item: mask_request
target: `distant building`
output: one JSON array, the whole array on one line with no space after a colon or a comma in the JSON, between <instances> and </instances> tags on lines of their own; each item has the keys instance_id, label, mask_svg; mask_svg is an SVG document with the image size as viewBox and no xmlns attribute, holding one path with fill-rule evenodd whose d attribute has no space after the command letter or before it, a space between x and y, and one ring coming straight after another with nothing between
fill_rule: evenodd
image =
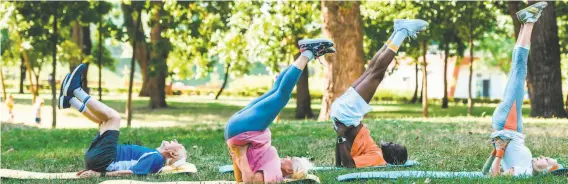
<instances>
[{"instance_id":1,"label":"distant building","mask_svg":"<svg viewBox=\"0 0 568 184\"><path fill-rule=\"evenodd\" d=\"M501 99L503 95L505 86L508 78L508 75L496 67L491 67L479 64L474 64L474 74L472 78L472 96L475 98L480 98ZM448 59L447 75L448 83L448 96L456 98L468 98L468 84L469 76L470 56L463 57L460 62L456 63L457 57L453 56ZM396 70L386 77L379 87L379 89L387 89L399 91L414 91L415 85L415 67L410 58L398 58L399 63ZM430 98L443 98L443 94L444 56L440 54L427 54L428 96ZM418 80L419 91L422 85L422 75L421 66L419 65ZM390 67L392 70L394 63ZM529 97L525 93L525 98ZM476 61L480 58L475 58Z\"/></svg>"}]
</instances>

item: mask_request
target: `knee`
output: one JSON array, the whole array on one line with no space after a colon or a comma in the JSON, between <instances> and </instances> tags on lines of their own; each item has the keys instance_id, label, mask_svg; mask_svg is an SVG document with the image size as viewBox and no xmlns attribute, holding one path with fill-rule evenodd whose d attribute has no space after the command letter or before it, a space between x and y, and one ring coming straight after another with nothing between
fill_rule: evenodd
<instances>
[{"instance_id":1,"label":"knee","mask_svg":"<svg viewBox=\"0 0 568 184\"><path fill-rule=\"evenodd\" d=\"M120 115L116 110L112 109L107 112L108 123L109 122L115 122L115 121L119 123L120 123L121 116Z\"/></svg>"},{"instance_id":2,"label":"knee","mask_svg":"<svg viewBox=\"0 0 568 184\"><path fill-rule=\"evenodd\" d=\"M369 75L372 79L379 80L379 81L383 79L386 71L386 69L387 68L383 69L376 67L373 72Z\"/></svg>"}]
</instances>

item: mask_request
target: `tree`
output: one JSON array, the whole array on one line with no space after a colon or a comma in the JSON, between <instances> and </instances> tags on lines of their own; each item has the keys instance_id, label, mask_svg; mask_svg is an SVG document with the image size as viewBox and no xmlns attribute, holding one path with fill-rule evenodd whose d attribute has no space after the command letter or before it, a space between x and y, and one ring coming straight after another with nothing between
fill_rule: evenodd
<instances>
[{"instance_id":1,"label":"tree","mask_svg":"<svg viewBox=\"0 0 568 184\"><path fill-rule=\"evenodd\" d=\"M58 19L58 14L57 10L58 10L57 6L54 6L53 16L52 23L53 27L52 31L52 46L53 50L52 55L52 75L51 79L52 99L52 128L56 128L57 117L56 113L57 113L56 105L58 100L57 99L56 85L55 81L57 64L57 49L58 31L57 27ZM38 82L39 84L39 81L35 81Z\"/></svg>"},{"instance_id":2,"label":"tree","mask_svg":"<svg viewBox=\"0 0 568 184\"><path fill-rule=\"evenodd\" d=\"M458 34L455 30L459 27L456 25L458 13L455 4L457 2L436 2L434 6L430 6L430 9L433 9L435 13L434 18L430 20L430 24L437 26L432 26L428 29L432 30L432 35L439 43L439 47L444 53L444 73L443 77L444 89L443 91L444 95L442 101L442 108L448 108L448 91L447 70L448 60L451 49L452 51L451 44L456 43L456 49L459 49L462 43L459 40Z\"/></svg>"},{"instance_id":3,"label":"tree","mask_svg":"<svg viewBox=\"0 0 568 184\"><path fill-rule=\"evenodd\" d=\"M402 2L366 2L362 3L362 9L361 13L364 26L363 25L364 37L364 46L366 59L371 59L375 54L384 44L384 43L393 32L393 23L395 19L410 19L415 18L418 14L418 7L415 2L404 1ZM415 77L416 81L414 94L410 102L413 103L417 100L418 84L418 66L419 64L418 59L421 54L419 45L418 47L416 46L420 43L415 39L407 39L407 41L403 42L404 46L398 51L405 54L400 54L396 57L409 57L415 61L413 63L416 69ZM393 67L394 70L397 67Z\"/></svg>"},{"instance_id":4,"label":"tree","mask_svg":"<svg viewBox=\"0 0 568 184\"><path fill-rule=\"evenodd\" d=\"M12 45L11 44L8 34L7 24L12 13L14 8L9 4L1 3L0 6L0 14L1 12L4 16L5 17L0 17L0 77L2 88L3 100L7 99L6 89L3 71L3 67L8 62L3 59L5 54L8 55L9 51L6 46L10 46L8 44Z\"/></svg>"},{"instance_id":5,"label":"tree","mask_svg":"<svg viewBox=\"0 0 568 184\"><path fill-rule=\"evenodd\" d=\"M99 1L98 2L92 1L91 2L85 1L77 1L73 2L66 2L62 5L73 10L65 13L66 19L69 24L71 31L70 39L76 43L81 50L80 59L79 61L87 61L83 58L91 56L92 47L91 32L89 27L91 23L99 22L105 14L109 12L111 8L111 4L109 2ZM87 67L85 71L82 76L84 81L82 84L82 88L88 92L90 91L90 88L87 86L88 82L87 74L89 70L90 62L86 62ZM81 63L79 62L70 62L69 65L70 73Z\"/></svg>"},{"instance_id":6,"label":"tree","mask_svg":"<svg viewBox=\"0 0 568 184\"><path fill-rule=\"evenodd\" d=\"M238 1L231 5L230 6L230 16L227 23L229 29L222 31L217 31L212 35L211 40L217 44L213 47L209 53L217 61L226 66L224 85L226 85L227 79L230 77L241 76L248 73L253 63L264 59L260 51L263 47L263 43L260 41L262 38L261 34L257 34L262 30L267 30L267 28L260 19L254 19L261 14L260 13L261 2L249 1ZM222 86L220 90L221 91L225 86Z\"/></svg>"},{"instance_id":7,"label":"tree","mask_svg":"<svg viewBox=\"0 0 568 184\"><path fill-rule=\"evenodd\" d=\"M260 35L260 42L265 46L256 53L262 56L259 62L266 64L271 72L279 72L281 65L287 65L293 60L300 56L299 49L297 42L304 38L313 38L321 33L321 20L319 17L320 13L319 8L320 6L318 2L308 3L296 1L281 1L279 2L267 2L262 5L269 8L260 15L256 16L256 19L260 20L258 26L267 27L267 30L259 29L255 29L255 31L271 32L273 34L262 34L262 32L253 35ZM305 67L296 86L296 109L295 118L300 119L313 118L314 116L311 106L311 98L309 88L309 67Z\"/></svg>"},{"instance_id":8,"label":"tree","mask_svg":"<svg viewBox=\"0 0 568 184\"><path fill-rule=\"evenodd\" d=\"M335 1L331 2L326 1L322 1L322 10L324 23L323 27L324 33L334 41L337 52L336 54L330 54L325 56L326 63L325 72L325 77L326 81L319 120L327 120L332 102L348 88L352 82L358 78L363 73L364 67L363 34L360 12L360 2L339 2Z\"/></svg>"},{"instance_id":9,"label":"tree","mask_svg":"<svg viewBox=\"0 0 568 184\"><path fill-rule=\"evenodd\" d=\"M427 76L427 62L426 55L428 51L428 46L427 41L423 40L421 42L422 50L423 54L422 55L423 59L422 78L422 91L421 95L423 112L423 117L427 117L429 116L428 107L428 100Z\"/></svg>"},{"instance_id":10,"label":"tree","mask_svg":"<svg viewBox=\"0 0 568 184\"><path fill-rule=\"evenodd\" d=\"M531 41L531 52L529 56L527 81L531 103L531 117L543 117L547 118L556 117L567 117L566 112L563 107L563 101L560 62L560 49L558 33L558 28L556 19L555 2L549 2L548 7L543 12L540 18L535 24L533 34Z\"/></svg>"},{"instance_id":11,"label":"tree","mask_svg":"<svg viewBox=\"0 0 568 184\"><path fill-rule=\"evenodd\" d=\"M230 13L233 2L178 2L176 6L166 6L167 11L176 12L176 16L173 17L174 27L185 27L185 29L174 29L166 34L170 39L172 46L172 50L169 55L167 62L170 67L171 80L182 78L203 77L210 74L219 59L213 52L210 52L216 44L213 40L215 34L219 35L227 29L227 24L230 20ZM227 83L231 69L231 62L225 65L225 74L223 84L216 95L215 99L219 98ZM234 48L238 50L243 48Z\"/></svg>"},{"instance_id":12,"label":"tree","mask_svg":"<svg viewBox=\"0 0 568 184\"><path fill-rule=\"evenodd\" d=\"M468 115L471 116L473 110L472 87L472 83L474 63L474 42L487 32L494 32L499 31L494 28L497 27L495 20L497 16L493 13L497 11L478 11L481 10L495 10L491 3L481 2L457 2L460 22L456 24L459 26L458 31L461 38L460 40L468 40L470 61L469 71L468 86Z\"/></svg>"},{"instance_id":13,"label":"tree","mask_svg":"<svg viewBox=\"0 0 568 184\"><path fill-rule=\"evenodd\" d=\"M531 49L528 61L527 86L531 104L531 116L548 118L555 117L567 117L566 112L563 107L563 101L561 77L560 62L560 50L555 2L549 2L547 8L544 9L541 16L534 26L531 42ZM520 24L514 13L520 9L520 2L508 2L508 8L509 12L514 22L516 36L520 29Z\"/></svg>"},{"instance_id":14,"label":"tree","mask_svg":"<svg viewBox=\"0 0 568 184\"><path fill-rule=\"evenodd\" d=\"M164 8L164 2L137 2L133 1L128 4L123 3L121 6L124 14L124 24L130 37L136 34L144 35L143 25L136 28L134 20L132 16L132 11L141 11L146 10L149 16L148 25L150 29L150 39L148 43L145 39L137 39L137 48L132 52L137 52L135 55L141 70L143 80L142 89L139 95L144 96L148 95L150 97L149 108L166 108L167 104L165 100L165 82L168 72L167 59L171 49L170 40L161 34L170 30L173 18Z\"/></svg>"},{"instance_id":15,"label":"tree","mask_svg":"<svg viewBox=\"0 0 568 184\"><path fill-rule=\"evenodd\" d=\"M136 53L137 41L142 33L138 32L134 32L134 34L130 39L131 44L133 49L131 60L131 65L129 77L129 85L128 92L127 107L126 111L127 117L127 127L131 127L132 113L132 93L133 81L135 69L135 63ZM127 15L130 16L137 16L135 24L135 30L138 30L141 26L142 9L139 9L136 13L135 15Z\"/></svg>"}]
</instances>

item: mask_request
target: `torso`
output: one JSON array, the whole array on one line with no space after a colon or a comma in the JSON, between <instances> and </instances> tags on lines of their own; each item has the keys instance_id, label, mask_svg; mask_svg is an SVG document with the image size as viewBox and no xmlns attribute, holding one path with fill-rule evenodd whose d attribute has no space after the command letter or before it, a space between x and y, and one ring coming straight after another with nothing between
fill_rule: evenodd
<instances>
[{"instance_id":1,"label":"torso","mask_svg":"<svg viewBox=\"0 0 568 184\"><path fill-rule=\"evenodd\" d=\"M524 139L520 140L514 138L508 145L506 149L503 157L501 162L502 170L506 172L513 168L514 168L513 176L526 175L532 175L533 170L532 165L532 154L530 150L524 145Z\"/></svg>"},{"instance_id":2,"label":"torso","mask_svg":"<svg viewBox=\"0 0 568 184\"><path fill-rule=\"evenodd\" d=\"M382 150L377 145L372 138L369 130L362 124L357 127L352 129L357 129L352 133L356 133L351 144L350 150L350 154L354 161L357 168L363 167L376 166L381 166L387 164L382 155Z\"/></svg>"},{"instance_id":3,"label":"torso","mask_svg":"<svg viewBox=\"0 0 568 184\"><path fill-rule=\"evenodd\" d=\"M271 133L269 129L263 131L251 131L242 133L227 140L231 144L236 145L240 145L248 143L249 145L247 152L247 158L252 171L255 173L259 173L261 170L263 174L265 182L278 182L283 181L280 159L278 155L277 151L275 147L271 146Z\"/></svg>"},{"instance_id":4,"label":"torso","mask_svg":"<svg viewBox=\"0 0 568 184\"><path fill-rule=\"evenodd\" d=\"M148 157L162 158L162 165L152 165L152 169L156 172L164 165L165 161L161 155L157 150L141 146L135 145L129 145L117 144L117 151L115 159L107 168L107 172L108 171L129 170L135 165L142 159Z\"/></svg>"}]
</instances>

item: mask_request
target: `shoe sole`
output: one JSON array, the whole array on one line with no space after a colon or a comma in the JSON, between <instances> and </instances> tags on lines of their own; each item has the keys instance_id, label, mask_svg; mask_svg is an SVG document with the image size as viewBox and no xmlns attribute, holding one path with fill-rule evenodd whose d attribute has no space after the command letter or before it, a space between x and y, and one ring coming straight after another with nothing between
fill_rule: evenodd
<instances>
[{"instance_id":1,"label":"shoe sole","mask_svg":"<svg viewBox=\"0 0 568 184\"><path fill-rule=\"evenodd\" d=\"M395 22L395 24L402 24L399 22L407 22L416 21L420 22L425 24L422 26L417 30L415 30L419 32L421 31L425 31L427 27L429 24L429 23L421 19L397 19L393 22Z\"/></svg>"},{"instance_id":2,"label":"shoe sole","mask_svg":"<svg viewBox=\"0 0 568 184\"><path fill-rule=\"evenodd\" d=\"M74 79L73 78L78 70L83 64L82 64L78 66L74 69L74 70L70 76L70 79ZM70 83L66 83L65 86L63 95L64 94L68 94L68 89L70 85Z\"/></svg>"},{"instance_id":3,"label":"shoe sole","mask_svg":"<svg viewBox=\"0 0 568 184\"><path fill-rule=\"evenodd\" d=\"M310 44L315 43L328 42L332 44L333 47L334 43L331 40L323 38L318 38L320 39L308 39L300 40L298 43L298 45Z\"/></svg>"},{"instance_id":4,"label":"shoe sole","mask_svg":"<svg viewBox=\"0 0 568 184\"><path fill-rule=\"evenodd\" d=\"M540 8L537 8L537 5L543 5L542 9L540 10L542 10L548 6L548 3L546 2L540 2L536 3L519 11L514 14L518 15L516 16L519 17L520 12L526 11L524 10L531 7L538 9Z\"/></svg>"},{"instance_id":5,"label":"shoe sole","mask_svg":"<svg viewBox=\"0 0 568 184\"><path fill-rule=\"evenodd\" d=\"M63 107L64 97L66 95L62 95L67 93L65 93L61 93L59 99L59 109L65 109L61 107ZM67 74L65 78L64 79L62 86L65 86L66 85L70 75L71 74Z\"/></svg>"}]
</instances>

